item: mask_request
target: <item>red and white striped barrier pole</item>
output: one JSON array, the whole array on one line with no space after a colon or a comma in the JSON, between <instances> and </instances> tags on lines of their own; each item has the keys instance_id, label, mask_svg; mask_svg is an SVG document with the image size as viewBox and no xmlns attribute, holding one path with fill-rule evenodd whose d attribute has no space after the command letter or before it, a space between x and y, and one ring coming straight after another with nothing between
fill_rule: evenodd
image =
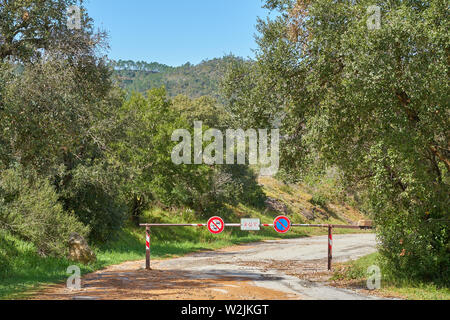
<instances>
[{"instance_id":1,"label":"red and white striped barrier pole","mask_svg":"<svg viewBox=\"0 0 450 320\"><path fill-rule=\"evenodd\" d=\"M328 228L328 270L331 271L332 265L332 247L333 243L332 232L332 225L329 225Z\"/></svg>"},{"instance_id":2,"label":"red and white striped barrier pole","mask_svg":"<svg viewBox=\"0 0 450 320\"><path fill-rule=\"evenodd\" d=\"M146 226L146 270L150 270L151 269L150 266L150 227L148 226Z\"/></svg>"},{"instance_id":3,"label":"red and white striped barrier pole","mask_svg":"<svg viewBox=\"0 0 450 320\"><path fill-rule=\"evenodd\" d=\"M328 270L331 271L332 267L332 253L333 239L332 232L333 228L363 229L370 229L373 227L367 227L351 225L344 225L310 224L292 224L291 227L315 227L328 228ZM194 224L172 224L156 223L151 224L140 224L146 227L146 269L150 271L150 227L204 227L209 225L200 223ZM239 227L242 225L239 223L224 223L224 226L229 227ZM273 224L260 224L261 227L273 227Z\"/></svg>"}]
</instances>

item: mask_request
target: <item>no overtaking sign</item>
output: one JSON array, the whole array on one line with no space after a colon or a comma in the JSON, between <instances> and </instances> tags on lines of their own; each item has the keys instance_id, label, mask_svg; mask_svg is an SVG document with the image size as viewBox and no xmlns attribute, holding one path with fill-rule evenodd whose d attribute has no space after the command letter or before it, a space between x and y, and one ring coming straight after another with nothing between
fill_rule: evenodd
<instances>
[{"instance_id":1,"label":"no overtaking sign","mask_svg":"<svg viewBox=\"0 0 450 320\"><path fill-rule=\"evenodd\" d=\"M213 217L209 219L207 223L207 227L210 232L214 234L218 234L222 232L224 230L225 224L222 218L218 217Z\"/></svg>"}]
</instances>

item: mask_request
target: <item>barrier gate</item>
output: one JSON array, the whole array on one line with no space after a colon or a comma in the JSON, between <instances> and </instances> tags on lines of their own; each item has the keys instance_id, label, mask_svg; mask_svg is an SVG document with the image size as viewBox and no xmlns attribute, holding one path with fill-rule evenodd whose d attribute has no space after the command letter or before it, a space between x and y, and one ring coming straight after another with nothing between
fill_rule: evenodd
<instances>
[{"instance_id":1,"label":"barrier gate","mask_svg":"<svg viewBox=\"0 0 450 320\"><path fill-rule=\"evenodd\" d=\"M275 230L280 233L287 233L291 227L309 227L328 228L328 270L331 271L332 265L333 229L337 228L346 229L358 229L362 230L367 229L373 229L372 225L346 225L320 224L291 224L289 218L284 216L280 216L275 219L273 224L263 224L259 223L258 229L254 230L259 230L260 227L274 227ZM225 223L220 217L211 217L206 224L175 224L149 223L141 224L139 225L146 228L146 269L151 271L150 260L150 251L151 237L150 233L152 227L208 227L209 231L215 234L221 233L225 227L242 227L242 223ZM253 230L253 229L246 229L249 230Z\"/></svg>"}]
</instances>

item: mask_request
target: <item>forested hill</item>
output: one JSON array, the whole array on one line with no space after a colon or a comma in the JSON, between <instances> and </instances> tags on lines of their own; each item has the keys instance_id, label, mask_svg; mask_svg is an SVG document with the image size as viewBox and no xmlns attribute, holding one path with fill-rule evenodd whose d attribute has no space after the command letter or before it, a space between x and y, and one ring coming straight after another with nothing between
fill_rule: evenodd
<instances>
[{"instance_id":1,"label":"forested hill","mask_svg":"<svg viewBox=\"0 0 450 320\"><path fill-rule=\"evenodd\" d=\"M172 97L182 94L190 97L195 98L207 95L218 98L218 88L220 79L224 72L225 66L231 59L238 59L233 57L228 57L206 60L196 65L188 63L178 67L173 67L155 62L149 63L141 61L135 62L130 60L126 61L121 60L112 62L115 72L116 79L118 80L120 86L128 91L133 91L144 92L150 89L165 86L168 94Z\"/></svg>"}]
</instances>

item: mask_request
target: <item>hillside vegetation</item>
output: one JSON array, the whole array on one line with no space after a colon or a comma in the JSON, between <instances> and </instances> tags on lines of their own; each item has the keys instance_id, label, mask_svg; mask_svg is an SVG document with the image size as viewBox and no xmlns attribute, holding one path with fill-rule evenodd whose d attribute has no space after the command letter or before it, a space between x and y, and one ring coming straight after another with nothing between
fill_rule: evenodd
<instances>
[{"instance_id":1,"label":"hillside vegetation","mask_svg":"<svg viewBox=\"0 0 450 320\"><path fill-rule=\"evenodd\" d=\"M135 91L143 93L150 89L157 88L164 86L169 96L174 97L178 95L184 95L193 98L198 98L202 96L210 96L220 100L219 88L220 82L227 65L230 60L239 59L234 57L225 57L206 60L196 65L188 63L178 67L172 67L157 63L152 63L128 61L114 61L110 63L114 70L114 75L120 87L130 92Z\"/></svg>"}]
</instances>

